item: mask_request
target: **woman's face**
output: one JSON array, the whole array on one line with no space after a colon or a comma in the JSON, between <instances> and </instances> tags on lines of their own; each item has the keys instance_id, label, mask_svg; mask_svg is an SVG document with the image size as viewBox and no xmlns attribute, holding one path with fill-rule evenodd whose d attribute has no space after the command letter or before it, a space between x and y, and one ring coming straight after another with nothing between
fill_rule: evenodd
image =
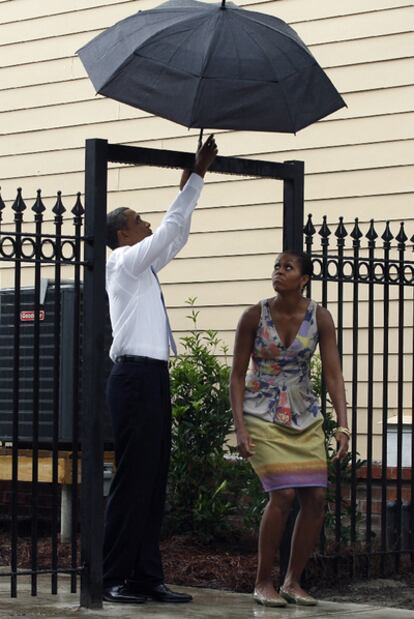
<instances>
[{"instance_id":1,"label":"woman's face","mask_svg":"<svg viewBox=\"0 0 414 619\"><path fill-rule=\"evenodd\" d=\"M300 261L296 256L286 253L281 253L276 259L272 275L272 284L275 291L279 293L296 291L301 292L303 288L309 280L309 276L302 274Z\"/></svg>"}]
</instances>

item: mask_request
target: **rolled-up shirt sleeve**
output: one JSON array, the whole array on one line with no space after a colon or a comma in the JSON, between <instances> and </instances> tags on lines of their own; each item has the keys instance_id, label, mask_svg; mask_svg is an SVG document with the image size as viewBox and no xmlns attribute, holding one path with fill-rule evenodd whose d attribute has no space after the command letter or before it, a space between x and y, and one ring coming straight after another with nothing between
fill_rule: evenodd
<instances>
[{"instance_id":1,"label":"rolled-up shirt sleeve","mask_svg":"<svg viewBox=\"0 0 414 619\"><path fill-rule=\"evenodd\" d=\"M192 213L197 203L204 183L201 177L193 173L166 213L160 225L153 234L125 250L122 255L123 267L132 275L138 275L151 266L158 271L172 259L185 244L188 238Z\"/></svg>"}]
</instances>

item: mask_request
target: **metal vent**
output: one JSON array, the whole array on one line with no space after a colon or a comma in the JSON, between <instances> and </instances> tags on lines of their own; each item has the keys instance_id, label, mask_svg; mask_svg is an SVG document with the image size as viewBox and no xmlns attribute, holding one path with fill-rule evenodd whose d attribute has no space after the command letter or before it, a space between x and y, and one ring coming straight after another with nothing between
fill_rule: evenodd
<instances>
[{"instance_id":1,"label":"metal vent","mask_svg":"<svg viewBox=\"0 0 414 619\"><path fill-rule=\"evenodd\" d=\"M18 408L18 430L19 444L30 446L33 434L33 391L34 339L34 288L22 288L20 294L20 326ZM43 313L40 320L39 399L39 441L42 446L48 446L52 443L53 431L53 412L54 408L53 395L54 367L54 306L55 290L52 284L47 287L42 285L40 302ZM75 295L72 283L62 283L60 290L61 316L60 343L60 383L58 409L59 423L58 441L62 447L72 442L73 406L73 383L74 361L73 355ZM13 398L14 328L15 296L14 289L0 290L0 441L8 442L13 440ZM111 338L111 330L108 309L105 308L105 317L107 328L105 332L105 354L103 360L106 376L110 373L111 363L108 354ZM112 434L107 410L104 410L104 436L106 445L112 443ZM80 380L82 376L82 359L80 365Z\"/></svg>"}]
</instances>

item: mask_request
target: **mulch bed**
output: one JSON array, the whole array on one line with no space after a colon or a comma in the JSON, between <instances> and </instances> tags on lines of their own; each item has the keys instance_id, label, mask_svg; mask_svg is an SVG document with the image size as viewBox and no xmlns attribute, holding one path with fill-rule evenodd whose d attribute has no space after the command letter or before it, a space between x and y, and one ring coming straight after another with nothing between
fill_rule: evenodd
<instances>
[{"instance_id":1,"label":"mulch bed","mask_svg":"<svg viewBox=\"0 0 414 619\"><path fill-rule=\"evenodd\" d=\"M195 541L189 536L176 536L161 542L161 549L165 574L167 582L181 585L205 587L240 592L251 592L253 588L257 563L256 551L241 552L235 548L217 545L203 545Z\"/></svg>"},{"instance_id":2,"label":"mulch bed","mask_svg":"<svg viewBox=\"0 0 414 619\"><path fill-rule=\"evenodd\" d=\"M179 585L214 588L238 592L251 592L254 584L257 561L255 549L249 548L243 551L235 545L223 544L201 544L190 535L180 535L171 537L162 541L161 546L166 582ZM22 569L31 569L31 537L20 536L18 542L17 559L18 567ZM37 569L50 568L51 562L51 547L50 538L43 537L38 540L37 549ZM0 566L9 566L11 557L10 534L2 532L0 536ZM58 563L60 567L71 567L71 549L70 544L58 544ZM76 563L79 565L79 556Z\"/></svg>"}]
</instances>

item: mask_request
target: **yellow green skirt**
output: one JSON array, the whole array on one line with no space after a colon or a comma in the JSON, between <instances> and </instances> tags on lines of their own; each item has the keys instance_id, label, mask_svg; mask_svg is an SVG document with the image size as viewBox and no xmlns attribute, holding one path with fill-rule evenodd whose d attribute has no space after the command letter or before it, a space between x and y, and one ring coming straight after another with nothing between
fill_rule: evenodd
<instances>
[{"instance_id":1,"label":"yellow green skirt","mask_svg":"<svg viewBox=\"0 0 414 619\"><path fill-rule=\"evenodd\" d=\"M267 422L246 413L245 418L246 427L255 445L254 454L249 460L260 480L265 491L268 492L285 488L314 487L327 487L327 465L323 427L323 419L319 419L309 427L299 432L288 427Z\"/></svg>"}]
</instances>

